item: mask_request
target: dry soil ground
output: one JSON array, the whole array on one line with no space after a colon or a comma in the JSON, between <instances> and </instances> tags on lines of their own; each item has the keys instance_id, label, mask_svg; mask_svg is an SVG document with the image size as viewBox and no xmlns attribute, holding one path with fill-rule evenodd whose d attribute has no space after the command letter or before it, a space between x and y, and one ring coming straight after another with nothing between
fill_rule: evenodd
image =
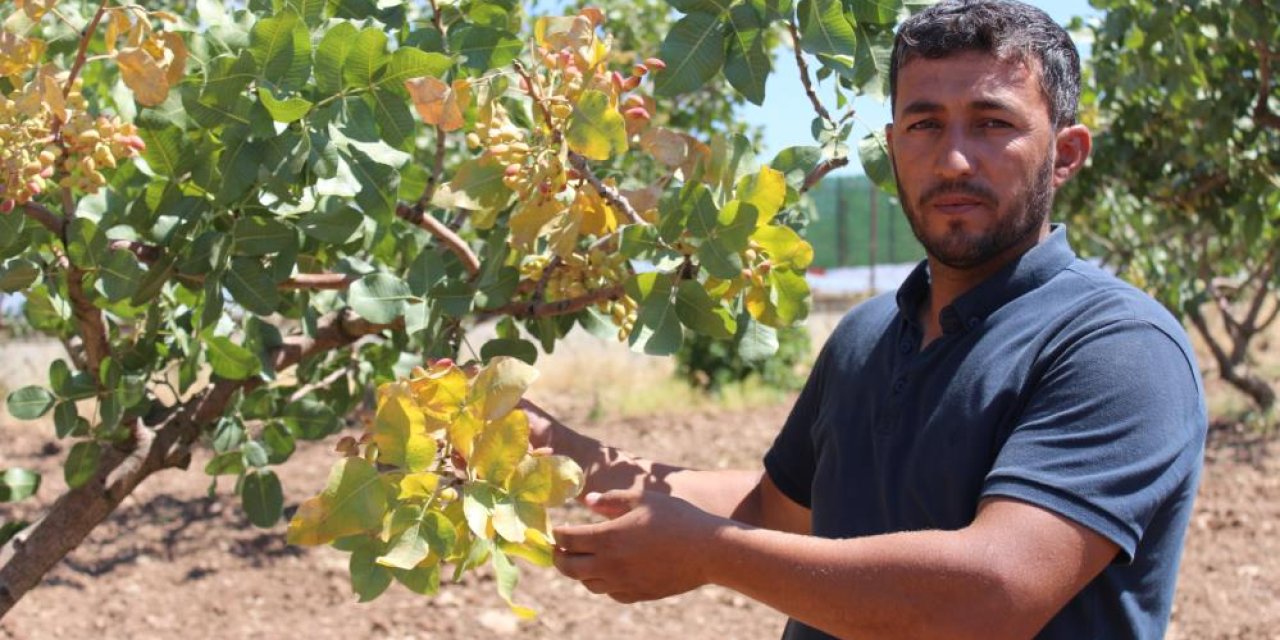
<instances>
[{"instance_id":1,"label":"dry soil ground","mask_svg":"<svg viewBox=\"0 0 1280 640\"><path fill-rule=\"evenodd\" d=\"M395 586L372 604L356 604L347 582L346 555L328 548L304 549L283 544L283 523L270 530L255 529L245 520L225 479L210 498L201 453L190 472L171 471L152 479L0 622L0 638L485 638L509 636L567 639L683 638L716 640L777 638L783 625L782 615L722 588L705 588L663 602L620 606L546 570L525 568L517 599L541 611L537 621L518 623L498 598L487 574L444 586L439 596L427 600ZM1213 428L1202 487L1184 557L1170 638L1280 638L1280 454L1272 442L1239 425L1221 421ZM789 398L746 394L718 403L697 400L667 382L663 365L619 354L619 348L583 339L541 365L547 372L534 394L567 421L593 435L656 458L709 468L756 464L786 413ZM16 422L0 411L0 467L23 466L42 470L45 480L35 500L0 507L0 519L35 515L64 489L59 468L67 446L53 442L51 425ZM281 470L288 504L295 504L321 487L334 455L329 442L303 446ZM11 387L33 381L52 351L44 345L0 344L1 382ZM567 520L589 517L575 506L556 515Z\"/></svg>"}]
</instances>

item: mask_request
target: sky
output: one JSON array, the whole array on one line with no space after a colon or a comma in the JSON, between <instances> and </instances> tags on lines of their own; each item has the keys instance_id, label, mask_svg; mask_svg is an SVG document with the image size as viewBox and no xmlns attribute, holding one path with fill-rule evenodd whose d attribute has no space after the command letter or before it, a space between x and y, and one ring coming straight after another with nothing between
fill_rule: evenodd
<instances>
[{"instance_id":1,"label":"sky","mask_svg":"<svg viewBox=\"0 0 1280 640\"><path fill-rule=\"evenodd\" d=\"M774 70L766 84L766 97L763 107L747 104L739 113L747 122L764 128L763 148L759 149L760 158L766 162L778 152L791 146L816 144L810 133L810 125L814 117L814 111L805 94L796 69L792 52L788 49L775 53ZM888 104L864 98L854 101L858 121L849 140L852 151L856 153L856 141L866 135L870 128L881 129L890 119ZM1089 6L1087 0L1029 0L1031 4L1044 10L1064 26L1074 16L1089 18L1101 16L1101 12ZM835 108L835 98L828 82L817 87L822 103L834 114L843 113ZM836 174L862 174L861 165L856 160ZM1078 43L1083 58L1088 56L1088 44ZM810 59L811 72L816 70L816 63Z\"/></svg>"}]
</instances>

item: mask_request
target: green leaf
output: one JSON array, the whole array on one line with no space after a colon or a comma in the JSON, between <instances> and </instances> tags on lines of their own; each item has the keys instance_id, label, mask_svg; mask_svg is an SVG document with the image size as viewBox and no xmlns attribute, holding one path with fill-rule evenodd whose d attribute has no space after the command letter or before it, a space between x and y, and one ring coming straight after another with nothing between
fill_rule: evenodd
<instances>
[{"instance_id":1,"label":"green leaf","mask_svg":"<svg viewBox=\"0 0 1280 640\"><path fill-rule=\"evenodd\" d=\"M140 306L145 304L157 296L166 284L170 282L177 271L178 253L168 252L161 259L150 266L144 275L140 278L136 289L130 300L131 305Z\"/></svg>"},{"instance_id":2,"label":"green leaf","mask_svg":"<svg viewBox=\"0 0 1280 640\"><path fill-rule=\"evenodd\" d=\"M15 520L6 522L0 523L0 547L4 546L19 533L32 523L24 520Z\"/></svg>"},{"instance_id":3,"label":"green leaf","mask_svg":"<svg viewBox=\"0 0 1280 640\"><path fill-rule=\"evenodd\" d=\"M406 99L396 92L389 89L377 89L367 95L367 100L374 113L375 121L381 134L387 143L395 147L400 147L413 136L417 121L411 114L409 104Z\"/></svg>"},{"instance_id":4,"label":"green leaf","mask_svg":"<svg viewBox=\"0 0 1280 640\"><path fill-rule=\"evenodd\" d=\"M28 259L14 259L0 267L0 291L12 293L25 289L35 282L40 273L39 267ZM14 215L9 217L18 217Z\"/></svg>"},{"instance_id":5,"label":"green leaf","mask_svg":"<svg viewBox=\"0 0 1280 640\"><path fill-rule=\"evenodd\" d=\"M812 146L793 146L780 151L771 162L770 166L783 174L788 186L796 190L801 189L810 171L814 169L822 159L820 148Z\"/></svg>"},{"instance_id":6,"label":"green leaf","mask_svg":"<svg viewBox=\"0 0 1280 640\"><path fill-rule=\"evenodd\" d=\"M0 251L6 250L20 241L27 217L24 215L0 215Z\"/></svg>"},{"instance_id":7,"label":"green leaf","mask_svg":"<svg viewBox=\"0 0 1280 640\"><path fill-rule=\"evenodd\" d=\"M854 82L864 95L883 101L888 94L889 70L893 44L893 33L888 30L878 30L873 32L860 23L857 28L858 39L853 78Z\"/></svg>"},{"instance_id":8,"label":"green leaf","mask_svg":"<svg viewBox=\"0 0 1280 640\"><path fill-rule=\"evenodd\" d=\"M249 50L257 64L258 77L282 87L297 90L305 86L311 67L310 34L305 25L295 12L287 11L278 15L258 20L251 31Z\"/></svg>"},{"instance_id":9,"label":"green leaf","mask_svg":"<svg viewBox=\"0 0 1280 640\"><path fill-rule=\"evenodd\" d=\"M851 0L852 15L854 20L857 24L869 24L890 26L894 25L903 6L902 0Z\"/></svg>"},{"instance_id":10,"label":"green leaf","mask_svg":"<svg viewBox=\"0 0 1280 640\"><path fill-rule=\"evenodd\" d=\"M897 185L887 147L887 142L883 131L877 131L862 138L858 146L860 160L867 177L878 187L882 190L893 195L897 195Z\"/></svg>"},{"instance_id":11,"label":"green leaf","mask_svg":"<svg viewBox=\"0 0 1280 640\"><path fill-rule=\"evenodd\" d=\"M341 22L334 25L326 31L317 48L315 58L315 73L317 89L322 95L335 95L343 89L343 70L345 63L359 36L357 29L350 22Z\"/></svg>"},{"instance_id":12,"label":"green leaf","mask_svg":"<svg viewBox=\"0 0 1280 640\"><path fill-rule=\"evenodd\" d=\"M349 568L353 591L357 594L360 602L369 602L382 594L390 584L392 580L392 574L388 569L376 563L378 555L373 549L366 547L353 552L350 559Z\"/></svg>"},{"instance_id":13,"label":"green leaf","mask_svg":"<svg viewBox=\"0 0 1280 640\"><path fill-rule=\"evenodd\" d=\"M470 210L495 212L505 207L511 201L512 191L503 182L504 167L490 160L481 158L467 160L460 164L451 181L446 185L447 189L438 189L433 204L446 208L461 208ZM473 223L479 228L489 228L492 224L485 225L477 223L473 216ZM437 202L438 198L447 198L448 202Z\"/></svg>"},{"instance_id":14,"label":"green leaf","mask_svg":"<svg viewBox=\"0 0 1280 640\"><path fill-rule=\"evenodd\" d=\"M371 26L363 28L356 37L343 65L343 80L347 86L373 87L390 57L386 54L387 36L380 29Z\"/></svg>"},{"instance_id":15,"label":"green leaf","mask_svg":"<svg viewBox=\"0 0 1280 640\"><path fill-rule=\"evenodd\" d=\"M234 251L235 255L248 256L262 256L280 252L283 248L297 243L295 231L288 225L273 219L261 216L246 216L236 220L233 227Z\"/></svg>"},{"instance_id":16,"label":"green leaf","mask_svg":"<svg viewBox=\"0 0 1280 640\"><path fill-rule=\"evenodd\" d=\"M204 470L206 474L211 476L230 475L239 475L245 471L245 467L242 454L237 451L228 451L214 456L206 465Z\"/></svg>"},{"instance_id":17,"label":"green leaf","mask_svg":"<svg viewBox=\"0 0 1280 640\"><path fill-rule=\"evenodd\" d=\"M103 292L109 301L116 302L131 298L137 290L147 272L139 265L135 256L129 251L121 249L110 251L106 259L100 266L100 275Z\"/></svg>"},{"instance_id":18,"label":"green leaf","mask_svg":"<svg viewBox=\"0 0 1280 640\"><path fill-rule=\"evenodd\" d=\"M700 88L708 82L720 71L725 61L725 35L721 21L715 16L701 12L693 12L683 17L673 25L662 44L659 57L667 63L667 69L657 75L655 90L658 96L672 96L693 91Z\"/></svg>"},{"instance_id":19,"label":"green leaf","mask_svg":"<svg viewBox=\"0 0 1280 640\"><path fill-rule=\"evenodd\" d=\"M260 86L258 90L259 99L276 122L287 123L293 122L306 116L314 105L306 99L296 96L290 96L280 100L265 86Z\"/></svg>"},{"instance_id":20,"label":"green leaf","mask_svg":"<svg viewBox=\"0 0 1280 640\"><path fill-rule=\"evenodd\" d=\"M774 305L779 322L784 326L789 326L806 318L808 314L810 305L810 290L802 272L785 269L773 269L769 275L771 301Z\"/></svg>"},{"instance_id":21,"label":"green leaf","mask_svg":"<svg viewBox=\"0 0 1280 640\"><path fill-rule=\"evenodd\" d=\"M750 4L740 4L733 7L729 15L729 23L731 31L727 56L724 66L724 76L736 90L754 104L762 105L765 98L766 81L771 71L771 57L766 48L765 28L767 24Z\"/></svg>"},{"instance_id":22,"label":"green leaf","mask_svg":"<svg viewBox=\"0 0 1280 640\"><path fill-rule=\"evenodd\" d=\"M499 338L488 341L481 348L480 354L481 360L487 362L496 357L503 356L511 356L530 364L535 364L538 354L536 345L524 339L513 338L503 339Z\"/></svg>"},{"instance_id":23,"label":"green leaf","mask_svg":"<svg viewBox=\"0 0 1280 640\"><path fill-rule=\"evenodd\" d=\"M854 56L857 46L857 37L853 26L848 20L843 12L841 0L800 0L797 8L800 19L802 50L814 55L825 54L829 56Z\"/></svg>"},{"instance_id":24,"label":"green leaf","mask_svg":"<svg viewBox=\"0 0 1280 640\"><path fill-rule=\"evenodd\" d=\"M737 328L737 322L731 313L711 298L702 285L692 280L686 280L681 282L678 288L676 302L676 313L681 322L688 328L706 336L718 339L728 339L733 337Z\"/></svg>"},{"instance_id":25,"label":"green leaf","mask_svg":"<svg viewBox=\"0 0 1280 640\"><path fill-rule=\"evenodd\" d=\"M483 72L508 65L518 56L523 46L520 39L509 31L480 26L462 26L451 30L448 36L451 52L458 56L464 65L474 70Z\"/></svg>"},{"instance_id":26,"label":"green leaf","mask_svg":"<svg viewBox=\"0 0 1280 640\"><path fill-rule=\"evenodd\" d=\"M380 222L387 223L391 221L398 198L399 175L393 167L378 161L361 150L353 148L349 151L349 165L361 188L356 195L356 200L366 215Z\"/></svg>"},{"instance_id":27,"label":"green leaf","mask_svg":"<svg viewBox=\"0 0 1280 640\"><path fill-rule=\"evenodd\" d=\"M720 238L713 238L700 245L696 254L700 265L711 275L720 279L732 279L740 276L743 265L740 254Z\"/></svg>"},{"instance_id":28,"label":"green leaf","mask_svg":"<svg viewBox=\"0 0 1280 640\"><path fill-rule=\"evenodd\" d=\"M35 420L47 413L54 405L56 399L49 391L42 387L33 385L21 388L10 393L7 398L8 411L13 417L22 420Z\"/></svg>"},{"instance_id":29,"label":"green leaf","mask_svg":"<svg viewBox=\"0 0 1280 640\"><path fill-rule=\"evenodd\" d=\"M392 517L392 521L413 519L412 523L389 541L389 547L384 554L376 558L375 563L385 567L406 570L410 570L426 559L430 552L426 539L421 534L421 524L419 520L422 511L420 506L402 506L396 510Z\"/></svg>"},{"instance_id":30,"label":"green leaf","mask_svg":"<svg viewBox=\"0 0 1280 640\"><path fill-rule=\"evenodd\" d=\"M259 359L254 353L243 347L234 343L230 338L223 336L214 336L204 339L206 353L215 374L220 377L231 380L242 380L258 374L261 370L261 363Z\"/></svg>"},{"instance_id":31,"label":"green leaf","mask_svg":"<svg viewBox=\"0 0 1280 640\"><path fill-rule=\"evenodd\" d=\"M376 470L371 463L361 458L344 458L333 466L326 488L321 494L303 502L289 524L287 537L289 544L308 545L324 544L340 538L379 529L387 509L387 493Z\"/></svg>"},{"instance_id":32,"label":"green leaf","mask_svg":"<svg viewBox=\"0 0 1280 640\"><path fill-rule=\"evenodd\" d=\"M668 4L682 13L702 12L715 15L719 15L729 10L732 1L728 0L668 0Z\"/></svg>"},{"instance_id":33,"label":"green leaf","mask_svg":"<svg viewBox=\"0 0 1280 640\"><path fill-rule=\"evenodd\" d=\"M649 258L660 250L658 230L652 225L633 224L625 226L621 229L619 252L631 259Z\"/></svg>"},{"instance_id":34,"label":"green leaf","mask_svg":"<svg viewBox=\"0 0 1280 640\"><path fill-rule=\"evenodd\" d=\"M39 488L41 476L33 471L21 468L9 468L0 473L0 503L19 501L34 495Z\"/></svg>"},{"instance_id":35,"label":"green leaf","mask_svg":"<svg viewBox=\"0 0 1280 640\"><path fill-rule=\"evenodd\" d=\"M376 324L389 324L402 315L406 301L412 297L408 284L396 276L383 273L373 273L352 284L348 293L348 301L352 309L367 320Z\"/></svg>"},{"instance_id":36,"label":"green leaf","mask_svg":"<svg viewBox=\"0 0 1280 640\"><path fill-rule=\"evenodd\" d=\"M254 258L237 257L232 260L231 266L226 272L222 281L234 300L247 310L258 315L266 316L274 313L280 302L280 297L275 284L258 259Z\"/></svg>"},{"instance_id":37,"label":"green leaf","mask_svg":"<svg viewBox=\"0 0 1280 640\"><path fill-rule=\"evenodd\" d=\"M750 363L763 362L774 355L778 350L779 345L776 330L755 320L745 313L739 317L738 354L743 360Z\"/></svg>"},{"instance_id":38,"label":"green leaf","mask_svg":"<svg viewBox=\"0 0 1280 640\"><path fill-rule=\"evenodd\" d=\"M286 461L296 449L296 444L294 436L282 423L273 421L263 428L262 439L268 454L268 464L280 464Z\"/></svg>"},{"instance_id":39,"label":"green leaf","mask_svg":"<svg viewBox=\"0 0 1280 640\"><path fill-rule=\"evenodd\" d=\"M682 344L683 335L672 298L673 289L671 275L653 272L638 274L627 283L628 294L638 302L639 310L635 326L630 335L629 343L632 350L652 355L669 355L676 352Z\"/></svg>"},{"instance_id":40,"label":"green leaf","mask_svg":"<svg viewBox=\"0 0 1280 640\"><path fill-rule=\"evenodd\" d=\"M160 176L178 177L185 173L190 167L194 157L185 141L182 130L175 126L156 122L145 122L138 125L139 135L147 145L142 155L153 172Z\"/></svg>"},{"instance_id":41,"label":"green leaf","mask_svg":"<svg viewBox=\"0 0 1280 640\"><path fill-rule=\"evenodd\" d=\"M241 452L246 466L261 469L266 467L268 463L268 454L265 448L257 440L249 440L243 444Z\"/></svg>"},{"instance_id":42,"label":"green leaf","mask_svg":"<svg viewBox=\"0 0 1280 640\"><path fill-rule=\"evenodd\" d=\"M527 619L534 617L535 613L532 609L514 603L513 599L519 576L519 570L501 550L494 548L492 552L492 562L497 589L499 594L518 618Z\"/></svg>"},{"instance_id":43,"label":"green leaf","mask_svg":"<svg viewBox=\"0 0 1280 640\"><path fill-rule=\"evenodd\" d=\"M317 211L306 215L299 221L298 225L305 234L322 242L341 245L347 243L361 227L364 217L359 211L349 206L344 206L328 211Z\"/></svg>"},{"instance_id":44,"label":"green leaf","mask_svg":"<svg viewBox=\"0 0 1280 640\"><path fill-rule=\"evenodd\" d=\"M64 475L66 483L70 488L75 489L82 486L94 477L98 469L101 447L95 440L77 442L71 449L64 465Z\"/></svg>"},{"instance_id":45,"label":"green leaf","mask_svg":"<svg viewBox=\"0 0 1280 640\"><path fill-rule=\"evenodd\" d=\"M323 10L330 0L284 0L284 5L286 9L291 10L301 16L305 22L310 27L314 27L319 25L323 19Z\"/></svg>"},{"instance_id":46,"label":"green leaf","mask_svg":"<svg viewBox=\"0 0 1280 640\"><path fill-rule=\"evenodd\" d=\"M55 422L55 433L58 438L71 437L82 437L87 435L90 427L88 420L80 416L74 401L67 400L58 403L54 410Z\"/></svg>"},{"instance_id":47,"label":"green leaf","mask_svg":"<svg viewBox=\"0 0 1280 640\"><path fill-rule=\"evenodd\" d=\"M439 563L427 566L420 566L410 570L391 569L391 572L395 579L411 591L420 595L432 596L437 593L440 585L441 569Z\"/></svg>"},{"instance_id":48,"label":"green leaf","mask_svg":"<svg viewBox=\"0 0 1280 640\"><path fill-rule=\"evenodd\" d=\"M252 524L260 528L272 528L280 519L283 507L283 495L280 481L274 472L267 470L251 470L244 477L240 487L243 508Z\"/></svg>"},{"instance_id":49,"label":"green leaf","mask_svg":"<svg viewBox=\"0 0 1280 640\"><path fill-rule=\"evenodd\" d=\"M428 76L439 78L443 78L452 65L452 60L447 56L440 53L429 53L413 47L403 47L393 52L386 72L378 82L378 86L403 94L403 85L406 80Z\"/></svg>"},{"instance_id":50,"label":"green leaf","mask_svg":"<svg viewBox=\"0 0 1280 640\"><path fill-rule=\"evenodd\" d=\"M310 398L304 398L299 401L291 403L285 408L282 419L289 430L298 438L306 440L319 440L337 431L340 427L339 419L333 409L326 404Z\"/></svg>"},{"instance_id":51,"label":"green leaf","mask_svg":"<svg viewBox=\"0 0 1280 640\"><path fill-rule=\"evenodd\" d=\"M600 90L589 89L584 92L575 106L566 134L570 149L590 159L597 160L606 160L616 154L624 154L628 147L625 121L621 114L611 106L609 97Z\"/></svg>"}]
</instances>

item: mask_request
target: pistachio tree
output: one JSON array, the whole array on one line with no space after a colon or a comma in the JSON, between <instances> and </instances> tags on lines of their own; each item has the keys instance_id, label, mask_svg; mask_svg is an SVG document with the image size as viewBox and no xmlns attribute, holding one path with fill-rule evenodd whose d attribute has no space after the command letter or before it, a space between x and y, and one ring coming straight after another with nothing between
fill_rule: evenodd
<instances>
[{"instance_id":1,"label":"pistachio tree","mask_svg":"<svg viewBox=\"0 0 1280 640\"><path fill-rule=\"evenodd\" d=\"M285 510L276 466L287 462L300 440L335 439L338 453L328 484L297 508L285 533L293 544L331 544L350 553L353 590L366 601L396 582L418 593L435 593L447 562L457 574L492 564L501 596L514 605L515 557L544 566L551 554L547 509L577 494L582 474L570 460L529 452L527 417L518 401L536 374L535 363L572 330L596 332L638 352L669 357L690 334L728 340L747 358L768 358L777 347L776 331L805 319L810 295L804 276L813 250L785 221L805 190L846 163L852 111L831 115L812 89L811 67L849 93L883 94L892 27L914 4L892 0L685 0L671 1L671 29L645 51L618 51L603 11L587 8L568 16L531 16L517 0L250 0L229 6L215 0L131 4L112 0L19 0L0 16L0 291L22 295L26 322L67 347L44 381L13 391L6 405L16 419L52 418L51 436L69 441L63 468L68 488L35 522L0 522L0 616L142 483L161 470L188 467L198 446L212 450L203 472L230 479L253 525L277 528ZM714 83L758 102L773 66L768 43L788 41L815 110L815 141L759 163L748 139L715 122L680 129L658 114L679 110L684 97ZM35 494L40 477L28 469L0 472L0 502ZM494 338L472 345L468 328L495 322ZM883 167L881 144L862 144L872 165ZM343 434L347 418L363 407L360 431Z\"/></svg>"}]
</instances>

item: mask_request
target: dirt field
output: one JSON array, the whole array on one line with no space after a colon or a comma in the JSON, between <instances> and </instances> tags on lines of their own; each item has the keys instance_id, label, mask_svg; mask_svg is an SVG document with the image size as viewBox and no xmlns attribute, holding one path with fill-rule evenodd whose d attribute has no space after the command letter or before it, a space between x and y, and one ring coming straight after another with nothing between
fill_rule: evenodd
<instances>
[{"instance_id":1,"label":"dirt field","mask_svg":"<svg viewBox=\"0 0 1280 640\"><path fill-rule=\"evenodd\" d=\"M485 638L509 636L567 639L682 637L691 640L776 639L785 621L780 614L724 589L705 588L664 602L620 606L546 570L525 568L516 599L540 611L537 620L521 624L507 611L487 574L444 586L436 599L423 599L395 586L373 604L356 604L347 581L346 555L327 548L303 549L283 544L284 523L271 530L254 529L240 512L227 479L207 498L209 479L199 471L208 455L202 452L189 472L170 471L151 480L0 623L0 638ZM1280 457L1273 442L1240 425L1220 423L1213 427L1202 487L1185 552L1170 638L1280 638ZM665 382L664 367L588 340L574 345L542 365L546 372L534 395L569 422L598 437L652 457L702 467L756 465L787 412L790 398L767 394L742 394L720 403L698 400ZM17 423L0 411L0 467L29 466L45 473L36 501L0 506L0 519L35 515L64 489L59 468L67 448L53 442L50 424ZM330 443L303 446L280 471L290 506L321 488L334 455ZM26 366L40 371L41 347L0 345L7 369L0 383L12 384ZM556 514L568 520L588 517L577 507Z\"/></svg>"}]
</instances>

